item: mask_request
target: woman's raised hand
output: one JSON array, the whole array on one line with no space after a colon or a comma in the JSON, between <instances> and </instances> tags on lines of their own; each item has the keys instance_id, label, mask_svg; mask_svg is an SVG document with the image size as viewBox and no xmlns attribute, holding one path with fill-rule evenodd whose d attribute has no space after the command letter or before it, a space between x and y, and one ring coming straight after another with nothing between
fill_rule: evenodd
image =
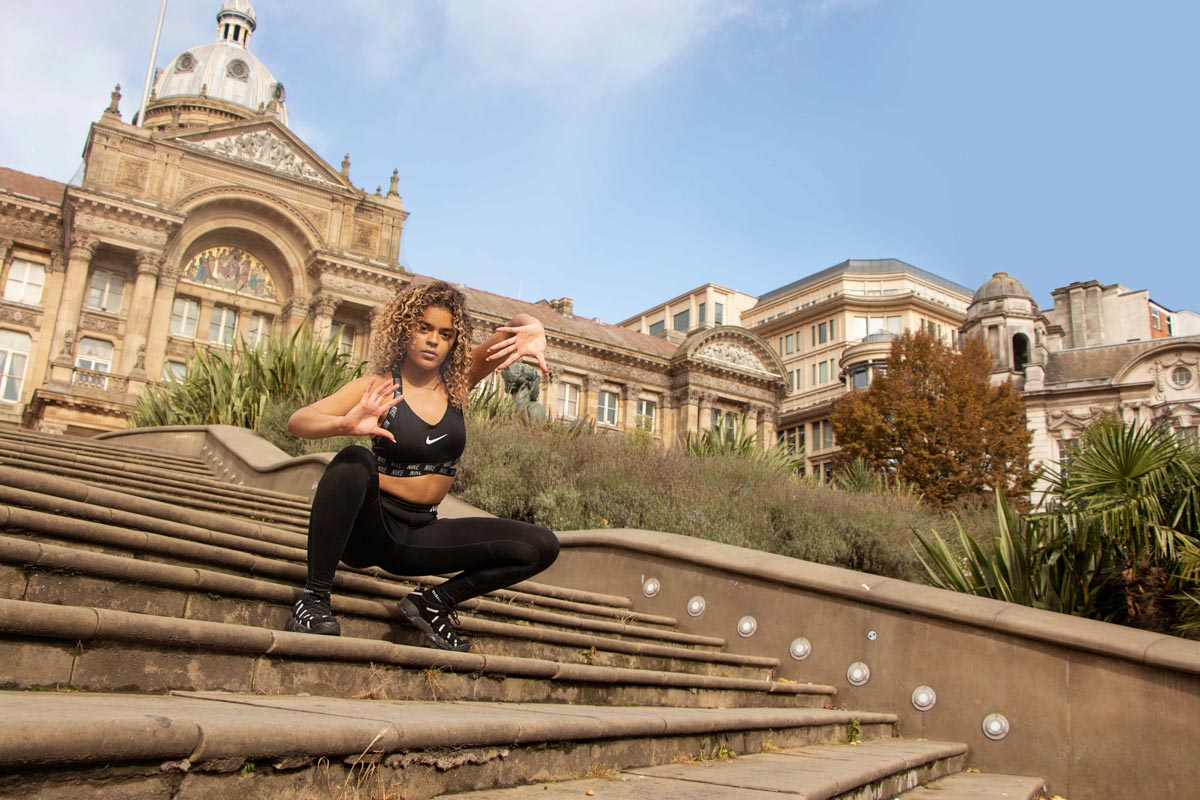
<instances>
[{"instance_id":1,"label":"woman's raised hand","mask_svg":"<svg viewBox=\"0 0 1200 800\"><path fill-rule=\"evenodd\" d=\"M346 430L346 435L379 436L395 441L393 434L379 426L383 415L402 400L403 396L391 396L400 387L392 381L384 380L377 385L378 376L371 376L358 403L343 417L343 426Z\"/></svg>"},{"instance_id":2,"label":"woman's raised hand","mask_svg":"<svg viewBox=\"0 0 1200 800\"><path fill-rule=\"evenodd\" d=\"M541 323L536 321L525 325L497 327L496 331L511 334L503 340L489 347L488 361L504 359L495 369L504 369L527 355L532 356L537 360L540 370L546 375L551 374L544 358L547 342L544 328Z\"/></svg>"}]
</instances>

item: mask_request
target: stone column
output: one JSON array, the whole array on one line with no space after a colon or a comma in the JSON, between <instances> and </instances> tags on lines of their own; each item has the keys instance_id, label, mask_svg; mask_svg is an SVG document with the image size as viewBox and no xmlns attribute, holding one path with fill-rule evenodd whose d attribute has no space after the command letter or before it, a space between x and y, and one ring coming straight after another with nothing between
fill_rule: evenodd
<instances>
[{"instance_id":1,"label":"stone column","mask_svg":"<svg viewBox=\"0 0 1200 800\"><path fill-rule=\"evenodd\" d=\"M700 395L699 401L698 428L699 431L706 431L712 429L712 412L714 397L712 394L705 393Z\"/></svg>"},{"instance_id":2,"label":"stone column","mask_svg":"<svg viewBox=\"0 0 1200 800\"><path fill-rule=\"evenodd\" d=\"M383 322L384 313L384 306L378 306L371 309L369 313L369 329L367 332L367 341L365 349L365 357L368 361L374 357L375 333Z\"/></svg>"},{"instance_id":3,"label":"stone column","mask_svg":"<svg viewBox=\"0 0 1200 800\"><path fill-rule=\"evenodd\" d=\"M329 340L331 333L332 318L341 302L340 298L326 294L317 294L312 301L311 307L313 311L313 334L316 341L323 342Z\"/></svg>"},{"instance_id":4,"label":"stone column","mask_svg":"<svg viewBox=\"0 0 1200 800\"><path fill-rule=\"evenodd\" d=\"M310 306L310 301L304 298L292 297L284 303L281 310L283 335L290 337L302 326L307 318Z\"/></svg>"},{"instance_id":5,"label":"stone column","mask_svg":"<svg viewBox=\"0 0 1200 800\"><path fill-rule=\"evenodd\" d=\"M148 328L152 315L158 278L163 262L161 254L141 250L137 255L137 266L135 282L120 363L119 374L130 375L137 367L139 348L142 354L141 376L145 375L145 349L148 339Z\"/></svg>"},{"instance_id":6,"label":"stone column","mask_svg":"<svg viewBox=\"0 0 1200 800\"><path fill-rule=\"evenodd\" d=\"M636 412L638 396L640 391L638 386L626 384L621 388L621 396L623 403L623 418L620 427L626 431L632 431L636 430Z\"/></svg>"},{"instance_id":7,"label":"stone column","mask_svg":"<svg viewBox=\"0 0 1200 800\"><path fill-rule=\"evenodd\" d=\"M579 406L579 418L582 419L586 418L594 421L597 418L596 411L593 404L595 400L595 389L598 384L598 380L593 375L586 375L581 379Z\"/></svg>"},{"instance_id":8,"label":"stone column","mask_svg":"<svg viewBox=\"0 0 1200 800\"><path fill-rule=\"evenodd\" d=\"M757 426L757 441L759 448L764 450L769 449L775 444L776 434L773 410L765 406L754 406L751 411L755 415Z\"/></svg>"},{"instance_id":9,"label":"stone column","mask_svg":"<svg viewBox=\"0 0 1200 800\"><path fill-rule=\"evenodd\" d=\"M88 270L99 243L94 239L82 233L75 233L72 239L69 252L69 257L58 307L51 344L54 353L60 352L68 331L72 331L72 343L77 325L87 286ZM66 360L69 367L73 352Z\"/></svg>"},{"instance_id":10,"label":"stone column","mask_svg":"<svg viewBox=\"0 0 1200 800\"><path fill-rule=\"evenodd\" d=\"M182 266L178 264L164 265L160 262L146 337L144 370L148 378L156 381L161 379L163 367L165 363L170 324L177 285L182 273ZM141 267L139 263L139 285L141 280ZM201 332L198 328L197 340Z\"/></svg>"},{"instance_id":11,"label":"stone column","mask_svg":"<svg viewBox=\"0 0 1200 800\"><path fill-rule=\"evenodd\" d=\"M697 431L699 393L687 389L679 391L676 395L676 429L681 439Z\"/></svg>"}]
</instances>

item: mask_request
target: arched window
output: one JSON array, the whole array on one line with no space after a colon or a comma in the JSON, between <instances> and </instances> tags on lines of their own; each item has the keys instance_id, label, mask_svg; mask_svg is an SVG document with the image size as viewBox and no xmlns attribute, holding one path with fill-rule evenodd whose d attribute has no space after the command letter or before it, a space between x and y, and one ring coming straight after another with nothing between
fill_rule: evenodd
<instances>
[{"instance_id":1,"label":"arched window","mask_svg":"<svg viewBox=\"0 0 1200 800\"><path fill-rule=\"evenodd\" d=\"M1030 346L1028 337L1022 333L1018 333L1013 335L1012 342L1013 368L1018 371L1023 370L1029 362L1030 354Z\"/></svg>"},{"instance_id":2,"label":"arched window","mask_svg":"<svg viewBox=\"0 0 1200 800\"><path fill-rule=\"evenodd\" d=\"M15 331L0 330L0 401L9 402L17 402L21 394L21 388L26 364L31 345L31 337L27 334Z\"/></svg>"}]
</instances>

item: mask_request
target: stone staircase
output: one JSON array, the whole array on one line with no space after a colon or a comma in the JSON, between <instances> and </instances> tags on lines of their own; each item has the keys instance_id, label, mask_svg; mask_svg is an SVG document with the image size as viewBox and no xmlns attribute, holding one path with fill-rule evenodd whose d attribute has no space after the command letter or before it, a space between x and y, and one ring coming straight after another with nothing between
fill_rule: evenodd
<instances>
[{"instance_id":1,"label":"stone staircase","mask_svg":"<svg viewBox=\"0 0 1200 800\"><path fill-rule=\"evenodd\" d=\"M779 794L816 798L1036 798L1042 780L965 772L966 744L901 738L894 712L841 708L833 686L781 679L778 659L730 652L722 637L683 631L672 617L635 611L631 598L532 581L463 604L463 628L477 643L471 653L435 651L399 621L396 599L439 578L400 580L374 569L338 571L333 599L344 636L322 637L281 631L305 577L306 498L218 479L204 458L119 443L7 430L0 441L0 797L201 797L507 798L512 797L765 798Z\"/></svg>"}]
</instances>

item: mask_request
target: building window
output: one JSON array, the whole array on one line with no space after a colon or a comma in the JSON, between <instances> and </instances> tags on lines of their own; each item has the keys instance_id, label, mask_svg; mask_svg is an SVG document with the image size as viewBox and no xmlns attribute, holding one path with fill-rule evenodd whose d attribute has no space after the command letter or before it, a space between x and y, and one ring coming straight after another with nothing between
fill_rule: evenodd
<instances>
[{"instance_id":1,"label":"building window","mask_svg":"<svg viewBox=\"0 0 1200 800\"><path fill-rule=\"evenodd\" d=\"M681 331L686 332L690 327L690 310L685 310L675 314L673 318L673 329L676 331Z\"/></svg>"},{"instance_id":2,"label":"building window","mask_svg":"<svg viewBox=\"0 0 1200 800\"><path fill-rule=\"evenodd\" d=\"M237 325L237 312L233 308L217 305L213 309L208 338L213 343L230 346L234 343Z\"/></svg>"},{"instance_id":3,"label":"building window","mask_svg":"<svg viewBox=\"0 0 1200 800\"><path fill-rule=\"evenodd\" d=\"M835 333L836 325L836 319L831 319L828 324L829 326L829 337L830 341L836 340L836 331Z\"/></svg>"},{"instance_id":4,"label":"building window","mask_svg":"<svg viewBox=\"0 0 1200 800\"><path fill-rule=\"evenodd\" d=\"M796 389L795 382L795 371L789 371L788 374L789 390L793 391Z\"/></svg>"},{"instance_id":5,"label":"building window","mask_svg":"<svg viewBox=\"0 0 1200 800\"><path fill-rule=\"evenodd\" d=\"M1171 382L1177 388L1185 388L1192 382L1193 376L1191 370L1184 366L1176 366L1171 373Z\"/></svg>"},{"instance_id":6,"label":"building window","mask_svg":"<svg viewBox=\"0 0 1200 800\"><path fill-rule=\"evenodd\" d=\"M183 362L171 361L167 361L163 367L163 380L170 382L183 380L186 376L187 368Z\"/></svg>"},{"instance_id":7,"label":"building window","mask_svg":"<svg viewBox=\"0 0 1200 800\"><path fill-rule=\"evenodd\" d=\"M0 330L0 400L7 402L17 402L20 397L24 373L31 345L31 337L27 334L15 331Z\"/></svg>"},{"instance_id":8,"label":"building window","mask_svg":"<svg viewBox=\"0 0 1200 800\"><path fill-rule=\"evenodd\" d=\"M618 395L614 392L603 390L599 392L597 411L597 422L602 425L616 426L617 420Z\"/></svg>"},{"instance_id":9,"label":"building window","mask_svg":"<svg viewBox=\"0 0 1200 800\"><path fill-rule=\"evenodd\" d=\"M650 433L654 433L656 429L656 404L653 400L638 399L636 409L636 417L635 424L638 429Z\"/></svg>"},{"instance_id":10,"label":"building window","mask_svg":"<svg viewBox=\"0 0 1200 800\"><path fill-rule=\"evenodd\" d=\"M823 384L829 382L829 369L831 361L823 361L819 363L819 383Z\"/></svg>"},{"instance_id":11,"label":"building window","mask_svg":"<svg viewBox=\"0 0 1200 800\"><path fill-rule=\"evenodd\" d=\"M723 325L723 310L724 308L723 303L714 303L714 323L718 325Z\"/></svg>"},{"instance_id":12,"label":"building window","mask_svg":"<svg viewBox=\"0 0 1200 800\"><path fill-rule=\"evenodd\" d=\"M1150 310L1152 326L1154 330L1162 330L1161 316L1159 310L1155 308L1151 308Z\"/></svg>"},{"instance_id":13,"label":"building window","mask_svg":"<svg viewBox=\"0 0 1200 800\"><path fill-rule=\"evenodd\" d=\"M661 337L665 331L665 321L659 321L651 324L649 327L649 335L657 337Z\"/></svg>"},{"instance_id":14,"label":"building window","mask_svg":"<svg viewBox=\"0 0 1200 800\"><path fill-rule=\"evenodd\" d=\"M778 435L778 442L787 452L795 454L803 453L805 449L805 426L801 425L782 429Z\"/></svg>"},{"instance_id":15,"label":"building window","mask_svg":"<svg viewBox=\"0 0 1200 800\"><path fill-rule=\"evenodd\" d=\"M196 333L199 310L199 301L184 297L175 297L169 329L171 334L188 337L195 337Z\"/></svg>"},{"instance_id":16,"label":"building window","mask_svg":"<svg viewBox=\"0 0 1200 800\"><path fill-rule=\"evenodd\" d=\"M701 302L698 307L698 324L703 326L706 322L706 303Z\"/></svg>"},{"instance_id":17,"label":"building window","mask_svg":"<svg viewBox=\"0 0 1200 800\"><path fill-rule=\"evenodd\" d=\"M789 355L794 352L794 338L795 338L793 334L788 334L785 338L785 354Z\"/></svg>"},{"instance_id":18,"label":"building window","mask_svg":"<svg viewBox=\"0 0 1200 800\"><path fill-rule=\"evenodd\" d=\"M870 380L869 367L866 365L859 365L852 368L847 375L847 383L849 387L855 389L864 388L868 385Z\"/></svg>"},{"instance_id":19,"label":"building window","mask_svg":"<svg viewBox=\"0 0 1200 800\"><path fill-rule=\"evenodd\" d=\"M834 447L834 439L832 426L829 420L823 420L812 423L812 437L814 444L814 449L824 449Z\"/></svg>"},{"instance_id":20,"label":"building window","mask_svg":"<svg viewBox=\"0 0 1200 800\"><path fill-rule=\"evenodd\" d=\"M39 305L41 301L45 273L43 265L14 258L11 264L4 289L4 300L30 305Z\"/></svg>"},{"instance_id":21,"label":"building window","mask_svg":"<svg viewBox=\"0 0 1200 800\"><path fill-rule=\"evenodd\" d=\"M348 354L353 354L356 335L356 329L352 326L348 325L344 323L334 322L331 327L331 341L336 343L336 347L339 353Z\"/></svg>"},{"instance_id":22,"label":"building window","mask_svg":"<svg viewBox=\"0 0 1200 800\"><path fill-rule=\"evenodd\" d=\"M93 272L86 306L91 309L117 314L121 313L125 280L124 276L103 270L97 270Z\"/></svg>"},{"instance_id":23,"label":"building window","mask_svg":"<svg viewBox=\"0 0 1200 800\"><path fill-rule=\"evenodd\" d=\"M825 344L829 339L829 324L824 322L818 324L817 328L818 332L817 334L818 344Z\"/></svg>"},{"instance_id":24,"label":"building window","mask_svg":"<svg viewBox=\"0 0 1200 800\"><path fill-rule=\"evenodd\" d=\"M567 419L574 419L578 417L578 411L580 392L579 387L573 384L567 383L563 383L559 385L558 402L558 413L560 417Z\"/></svg>"},{"instance_id":25,"label":"building window","mask_svg":"<svg viewBox=\"0 0 1200 800\"><path fill-rule=\"evenodd\" d=\"M76 367L84 369L102 372L111 372L114 349L114 345L107 341L85 337L79 340L76 352Z\"/></svg>"},{"instance_id":26,"label":"building window","mask_svg":"<svg viewBox=\"0 0 1200 800\"><path fill-rule=\"evenodd\" d=\"M263 347L270 341L273 318L263 314L255 313L251 315L247 339L247 343L250 347L258 349ZM354 340L351 339L351 346Z\"/></svg>"}]
</instances>

